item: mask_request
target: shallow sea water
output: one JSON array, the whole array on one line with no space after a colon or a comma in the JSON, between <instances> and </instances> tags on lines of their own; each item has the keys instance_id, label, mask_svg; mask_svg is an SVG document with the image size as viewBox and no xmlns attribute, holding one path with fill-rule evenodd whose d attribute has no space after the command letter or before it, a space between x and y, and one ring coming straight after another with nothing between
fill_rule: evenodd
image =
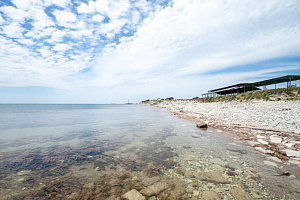
<instances>
[{"instance_id":1,"label":"shallow sea water","mask_svg":"<svg viewBox=\"0 0 300 200\"><path fill-rule=\"evenodd\" d=\"M119 199L127 192L135 189L149 199L293 199L299 199L299 178L297 173L290 176L281 176L286 170L299 172L298 166L292 166L269 155L263 155L227 133L212 129L197 129L194 123L179 119L165 110L153 107L134 105L0 105L0 189L1 199Z\"/></svg>"}]
</instances>

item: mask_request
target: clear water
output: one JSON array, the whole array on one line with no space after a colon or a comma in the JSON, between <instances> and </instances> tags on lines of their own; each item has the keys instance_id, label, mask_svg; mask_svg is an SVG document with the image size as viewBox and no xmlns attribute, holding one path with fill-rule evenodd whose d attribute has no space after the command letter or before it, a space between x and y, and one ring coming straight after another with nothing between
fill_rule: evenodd
<instances>
[{"instance_id":1,"label":"clear water","mask_svg":"<svg viewBox=\"0 0 300 200\"><path fill-rule=\"evenodd\" d=\"M179 119L165 110L153 107L133 105L7 105L0 104L0 187L1 199L117 199L130 190L135 189L148 198L153 197L163 199L200 199L209 193L223 199L253 198L258 199L296 199L300 196L298 192L299 180L297 166L286 165L283 161L276 163L271 156L260 154L239 140L226 133L211 129L203 130L197 129L194 123ZM288 177L279 175L288 167L295 171L295 175ZM160 183L161 188L149 195L149 187ZM274 162L278 166L265 165L264 161ZM214 176L223 177L223 181ZM208 179L204 176L213 176Z\"/></svg>"}]
</instances>

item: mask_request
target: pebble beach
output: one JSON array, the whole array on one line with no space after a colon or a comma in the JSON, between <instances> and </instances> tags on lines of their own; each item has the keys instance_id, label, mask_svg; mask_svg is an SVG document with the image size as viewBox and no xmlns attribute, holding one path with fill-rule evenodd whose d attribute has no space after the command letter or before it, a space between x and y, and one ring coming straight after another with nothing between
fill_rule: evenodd
<instances>
[{"instance_id":1,"label":"pebble beach","mask_svg":"<svg viewBox=\"0 0 300 200\"><path fill-rule=\"evenodd\" d=\"M242 102L236 101L224 102L202 103L198 101L188 100L174 100L170 101L159 101L151 102L150 105L151 105L167 109L179 117L198 123L204 122L214 128L233 134L242 139L247 143L263 153L271 154L283 160L292 160L300 166L300 101L250 101Z\"/></svg>"}]
</instances>

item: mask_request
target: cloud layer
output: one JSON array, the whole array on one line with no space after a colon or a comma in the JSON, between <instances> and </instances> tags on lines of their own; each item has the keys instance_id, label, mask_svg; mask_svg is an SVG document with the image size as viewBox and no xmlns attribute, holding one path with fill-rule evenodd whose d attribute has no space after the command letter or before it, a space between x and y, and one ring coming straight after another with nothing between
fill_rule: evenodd
<instances>
[{"instance_id":1,"label":"cloud layer","mask_svg":"<svg viewBox=\"0 0 300 200\"><path fill-rule=\"evenodd\" d=\"M300 15L299 0L282 1L250 0L239 2L232 0L225 1L211 0L197 1L193 0L185 1L176 0L170 1L163 1L99 0L93 1L49 0L38 1L32 0L11 0L0 3L0 75L0 86L22 87L27 86L40 86L67 90L70 92L92 90L94 96L105 101L125 98L139 94L141 98L167 94L187 97L193 95L200 90L208 90L207 86L216 86L229 80L226 76L226 69L236 68L234 82L248 80L254 74L258 77L290 70L299 71L299 62L286 62L280 67L269 61L289 57L293 58L298 56L300 52L300 28L299 19ZM262 62L267 64L254 71L250 68ZM93 96L88 92L85 101ZM212 81L214 77L219 77L218 82ZM222 76L216 73L222 70Z\"/></svg>"}]
</instances>

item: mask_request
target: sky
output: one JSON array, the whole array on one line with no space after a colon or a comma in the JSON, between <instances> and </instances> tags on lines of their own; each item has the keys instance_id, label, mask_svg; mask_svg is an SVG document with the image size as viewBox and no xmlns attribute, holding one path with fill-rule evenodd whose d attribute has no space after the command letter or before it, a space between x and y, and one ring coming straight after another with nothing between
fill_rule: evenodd
<instances>
[{"instance_id":1,"label":"sky","mask_svg":"<svg viewBox=\"0 0 300 200\"><path fill-rule=\"evenodd\" d=\"M212 89L234 84L257 81L287 75L300 75L300 0L242 0L89 0L0 0L0 103L112 103L139 102L143 100L171 97L178 98L193 98Z\"/></svg>"}]
</instances>

